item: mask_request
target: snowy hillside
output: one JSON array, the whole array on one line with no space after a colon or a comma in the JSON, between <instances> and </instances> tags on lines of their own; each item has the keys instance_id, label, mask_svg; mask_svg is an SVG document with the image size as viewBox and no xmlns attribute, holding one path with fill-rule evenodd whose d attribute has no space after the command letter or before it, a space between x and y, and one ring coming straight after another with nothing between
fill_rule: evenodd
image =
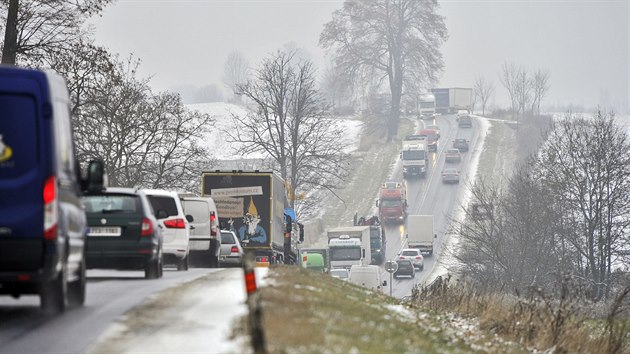
<instances>
[{"instance_id":1,"label":"snowy hillside","mask_svg":"<svg viewBox=\"0 0 630 354\"><path fill-rule=\"evenodd\" d=\"M256 155L251 153L249 156L240 156L235 152L239 144L228 142L229 138L225 132L234 129L234 123L233 116L244 117L247 113L246 108L232 104L219 102L219 103L188 104L187 108L211 115L215 121L213 124L214 128L210 130L202 144L211 150L214 157L220 160L235 160L245 158L261 158L265 156L260 154ZM361 130L363 123L357 120L341 119L339 121L345 132L345 140L342 145L346 146L345 152L349 153L357 149Z\"/></svg>"}]
</instances>

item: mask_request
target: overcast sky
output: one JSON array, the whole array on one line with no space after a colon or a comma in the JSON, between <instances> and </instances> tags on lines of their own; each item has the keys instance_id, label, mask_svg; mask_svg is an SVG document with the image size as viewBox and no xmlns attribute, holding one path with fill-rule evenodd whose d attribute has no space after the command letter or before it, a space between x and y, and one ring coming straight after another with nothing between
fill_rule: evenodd
<instances>
[{"instance_id":1,"label":"overcast sky","mask_svg":"<svg viewBox=\"0 0 630 354\"><path fill-rule=\"evenodd\" d=\"M551 90L546 104L559 105L590 105L628 102L630 74L629 25L630 10L627 0L457 0L440 1L450 38L442 49L446 66L439 86L471 87L476 75L482 75L498 84L496 99L499 104L505 99L498 82L498 73L502 64L507 61L528 67L548 69L551 75ZM319 68L325 64L325 54L318 46L319 34L333 11L341 7L343 2L338 0L240 0L224 1L202 0L119 0L105 10L102 17L94 20L97 42L122 55L133 54L142 59L141 76L153 75L152 86L158 91L187 85L202 86L213 83L220 84L226 55L234 49L241 51L254 66L264 56L291 42L308 51Z\"/></svg>"}]
</instances>

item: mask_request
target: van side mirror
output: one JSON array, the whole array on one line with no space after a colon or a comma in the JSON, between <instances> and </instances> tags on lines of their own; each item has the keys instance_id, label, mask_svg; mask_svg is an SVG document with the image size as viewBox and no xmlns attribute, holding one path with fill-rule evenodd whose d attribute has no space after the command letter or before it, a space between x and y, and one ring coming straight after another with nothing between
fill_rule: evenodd
<instances>
[{"instance_id":1,"label":"van side mirror","mask_svg":"<svg viewBox=\"0 0 630 354\"><path fill-rule=\"evenodd\" d=\"M285 232L287 233L291 233L292 231L292 225L293 221L291 216L285 214L285 221L286 223L285 228Z\"/></svg>"},{"instance_id":2,"label":"van side mirror","mask_svg":"<svg viewBox=\"0 0 630 354\"><path fill-rule=\"evenodd\" d=\"M362 249L362 257L365 258L366 256L366 254L365 249Z\"/></svg>"},{"instance_id":3,"label":"van side mirror","mask_svg":"<svg viewBox=\"0 0 630 354\"><path fill-rule=\"evenodd\" d=\"M188 214L186 216L186 220L189 222L193 222L194 220L193 216Z\"/></svg>"},{"instance_id":4,"label":"van side mirror","mask_svg":"<svg viewBox=\"0 0 630 354\"><path fill-rule=\"evenodd\" d=\"M88 165L86 180L84 186L85 191L89 193L97 193L101 192L105 189L107 177L106 179L105 169L103 161L99 160L91 160Z\"/></svg>"},{"instance_id":5,"label":"van side mirror","mask_svg":"<svg viewBox=\"0 0 630 354\"><path fill-rule=\"evenodd\" d=\"M434 238L437 238L437 234L434 234Z\"/></svg>"},{"instance_id":6,"label":"van side mirror","mask_svg":"<svg viewBox=\"0 0 630 354\"><path fill-rule=\"evenodd\" d=\"M383 285L384 287L387 286L387 281L385 281L387 280L383 281Z\"/></svg>"},{"instance_id":7,"label":"van side mirror","mask_svg":"<svg viewBox=\"0 0 630 354\"><path fill-rule=\"evenodd\" d=\"M376 200L376 204L375 202L377 208L378 206L379 208L379 200Z\"/></svg>"}]
</instances>

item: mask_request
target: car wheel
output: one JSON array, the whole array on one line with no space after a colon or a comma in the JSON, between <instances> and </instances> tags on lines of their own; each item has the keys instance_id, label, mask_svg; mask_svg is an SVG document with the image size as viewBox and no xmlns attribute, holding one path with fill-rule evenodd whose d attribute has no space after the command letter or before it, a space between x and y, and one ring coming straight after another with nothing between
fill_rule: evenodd
<instances>
[{"instance_id":1,"label":"car wheel","mask_svg":"<svg viewBox=\"0 0 630 354\"><path fill-rule=\"evenodd\" d=\"M177 263L177 270L180 271L187 271L189 267L189 255L187 255Z\"/></svg>"},{"instance_id":2,"label":"car wheel","mask_svg":"<svg viewBox=\"0 0 630 354\"><path fill-rule=\"evenodd\" d=\"M161 277L162 275L162 270L161 257L159 254L156 259L152 260L145 265L145 278L148 279L157 279Z\"/></svg>"},{"instance_id":3,"label":"car wheel","mask_svg":"<svg viewBox=\"0 0 630 354\"><path fill-rule=\"evenodd\" d=\"M79 266L78 275L78 279L75 281L67 285L67 289L68 305L72 307L82 306L85 302L86 294L86 260L84 256Z\"/></svg>"},{"instance_id":4,"label":"car wheel","mask_svg":"<svg viewBox=\"0 0 630 354\"><path fill-rule=\"evenodd\" d=\"M60 313L65 310L67 301L67 290L66 265L64 264L61 271L56 278L41 285L40 294L40 306L44 313L52 315Z\"/></svg>"},{"instance_id":5,"label":"car wheel","mask_svg":"<svg viewBox=\"0 0 630 354\"><path fill-rule=\"evenodd\" d=\"M421 265L420 267L420 271L423 271L424 269L424 265Z\"/></svg>"},{"instance_id":6,"label":"car wheel","mask_svg":"<svg viewBox=\"0 0 630 354\"><path fill-rule=\"evenodd\" d=\"M412 272L411 277L412 279L415 278L415 272Z\"/></svg>"}]
</instances>

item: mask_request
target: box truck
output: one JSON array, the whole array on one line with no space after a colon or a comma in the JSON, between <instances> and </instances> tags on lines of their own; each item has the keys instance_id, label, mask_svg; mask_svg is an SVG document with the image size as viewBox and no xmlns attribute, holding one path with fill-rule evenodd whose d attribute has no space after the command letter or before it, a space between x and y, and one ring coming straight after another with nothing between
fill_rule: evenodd
<instances>
[{"instance_id":1,"label":"box truck","mask_svg":"<svg viewBox=\"0 0 630 354\"><path fill-rule=\"evenodd\" d=\"M438 236L434 233L433 222L433 215L409 215L407 218L407 238L408 248L417 248L423 253L428 254L430 257L433 253L433 249L434 239Z\"/></svg>"},{"instance_id":2,"label":"box truck","mask_svg":"<svg viewBox=\"0 0 630 354\"><path fill-rule=\"evenodd\" d=\"M297 244L303 240L303 229L299 227L293 209L289 208L284 181L276 173L269 171L217 171L202 173L202 196L210 196L215 202L220 220L221 228L233 231L239 239L244 250L255 250L257 264L263 266L271 264L282 263L294 264L297 260Z\"/></svg>"},{"instance_id":3,"label":"box truck","mask_svg":"<svg viewBox=\"0 0 630 354\"><path fill-rule=\"evenodd\" d=\"M472 108L472 88L436 88L431 90L435 98L435 109L437 113L445 114L458 112L458 110L466 110L470 111Z\"/></svg>"}]
</instances>

